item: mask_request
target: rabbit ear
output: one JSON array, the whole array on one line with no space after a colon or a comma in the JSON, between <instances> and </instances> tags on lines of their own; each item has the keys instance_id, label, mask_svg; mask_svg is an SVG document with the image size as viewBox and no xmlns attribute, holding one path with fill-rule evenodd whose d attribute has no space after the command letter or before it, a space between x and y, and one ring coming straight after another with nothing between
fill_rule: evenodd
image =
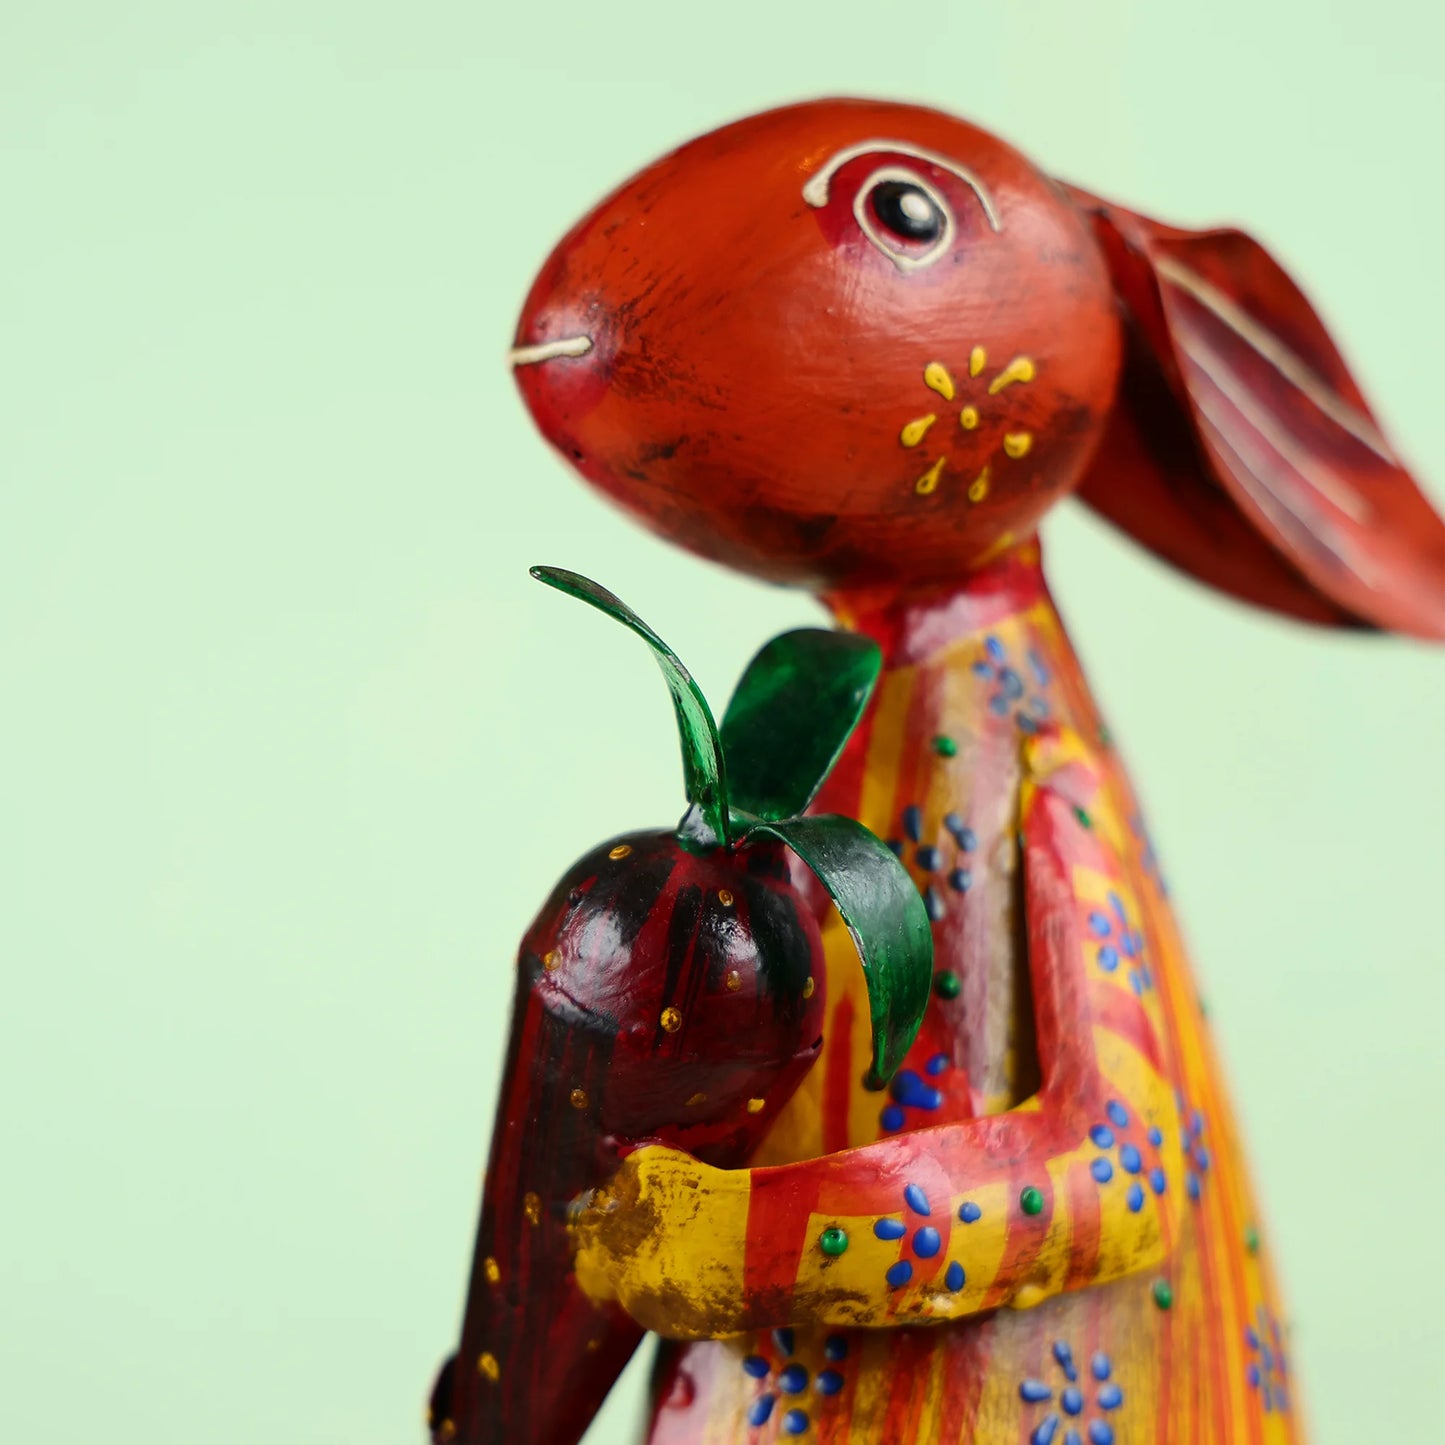
<instances>
[{"instance_id":1,"label":"rabbit ear","mask_svg":"<svg viewBox=\"0 0 1445 1445\"><path fill-rule=\"evenodd\" d=\"M1191 232L1167 227L1071 187L1067 191L1093 223L1125 314L1129 339L1119 396L1104 444L1079 489L1082 500L1179 568L1248 601L1311 621L1378 628L1435 638L1445 637L1445 525L1387 443L1323 324L1295 283L1259 244L1237 230Z\"/></svg>"}]
</instances>

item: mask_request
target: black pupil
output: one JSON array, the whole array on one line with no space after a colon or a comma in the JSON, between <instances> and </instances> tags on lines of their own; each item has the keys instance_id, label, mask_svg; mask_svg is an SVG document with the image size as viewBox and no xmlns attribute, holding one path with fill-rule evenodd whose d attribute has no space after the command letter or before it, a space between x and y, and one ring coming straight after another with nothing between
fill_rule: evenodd
<instances>
[{"instance_id":1,"label":"black pupil","mask_svg":"<svg viewBox=\"0 0 1445 1445\"><path fill-rule=\"evenodd\" d=\"M873 209L880 223L902 239L920 242L935 242L942 233L944 222L940 209L928 194L917 185L898 181L883 181L874 188L871 198Z\"/></svg>"}]
</instances>

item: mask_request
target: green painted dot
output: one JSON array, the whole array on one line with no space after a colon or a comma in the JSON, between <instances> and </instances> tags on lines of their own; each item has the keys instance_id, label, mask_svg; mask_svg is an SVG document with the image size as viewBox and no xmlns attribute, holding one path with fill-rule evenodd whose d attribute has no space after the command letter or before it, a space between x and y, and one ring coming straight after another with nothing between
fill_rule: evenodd
<instances>
[{"instance_id":1,"label":"green painted dot","mask_svg":"<svg viewBox=\"0 0 1445 1445\"><path fill-rule=\"evenodd\" d=\"M1168 1281L1161 1278L1156 1280L1151 1288L1154 1301L1158 1308L1162 1310L1170 1309L1174 1300L1173 1290Z\"/></svg>"},{"instance_id":2,"label":"green painted dot","mask_svg":"<svg viewBox=\"0 0 1445 1445\"><path fill-rule=\"evenodd\" d=\"M836 1257L841 1255L847 1250L849 1243L848 1235L843 1229L836 1227L829 1227L822 1232L819 1241L820 1246L825 1255Z\"/></svg>"},{"instance_id":3,"label":"green painted dot","mask_svg":"<svg viewBox=\"0 0 1445 1445\"><path fill-rule=\"evenodd\" d=\"M1252 1225L1245 1230L1244 1240L1247 1251L1252 1255L1257 1254L1259 1249L1260 1241L1257 1229Z\"/></svg>"},{"instance_id":4,"label":"green painted dot","mask_svg":"<svg viewBox=\"0 0 1445 1445\"><path fill-rule=\"evenodd\" d=\"M956 973L948 970L943 970L935 974L934 981L934 989L939 997L946 1000L952 1000L957 998L961 992L961 981Z\"/></svg>"},{"instance_id":5,"label":"green painted dot","mask_svg":"<svg viewBox=\"0 0 1445 1445\"><path fill-rule=\"evenodd\" d=\"M1026 1186L1020 1194L1020 1206L1025 1215L1036 1216L1041 1213L1044 1207L1044 1198L1042 1193L1036 1186Z\"/></svg>"},{"instance_id":6,"label":"green painted dot","mask_svg":"<svg viewBox=\"0 0 1445 1445\"><path fill-rule=\"evenodd\" d=\"M956 756L958 749L956 741L947 735L938 735L933 738L932 743L933 750L939 757L951 758Z\"/></svg>"},{"instance_id":7,"label":"green painted dot","mask_svg":"<svg viewBox=\"0 0 1445 1445\"><path fill-rule=\"evenodd\" d=\"M1074 813L1079 823L1086 829L1092 829L1092 821L1087 811L1080 807L1074 807Z\"/></svg>"}]
</instances>

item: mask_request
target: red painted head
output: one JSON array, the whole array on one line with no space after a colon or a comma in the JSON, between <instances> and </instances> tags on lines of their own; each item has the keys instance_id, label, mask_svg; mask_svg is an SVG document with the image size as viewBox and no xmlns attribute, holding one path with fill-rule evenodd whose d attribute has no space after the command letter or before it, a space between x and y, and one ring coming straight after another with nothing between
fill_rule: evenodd
<instances>
[{"instance_id":1,"label":"red painted head","mask_svg":"<svg viewBox=\"0 0 1445 1445\"><path fill-rule=\"evenodd\" d=\"M1233 594L1303 619L1445 636L1445 528L1383 434L1322 322L1291 278L1261 246L1237 230L1181 231L1050 179L996 137L932 109L832 99L767 112L701 137L642 172L603 202L562 241L532 286L512 357L525 399L545 435L594 485L670 540L759 577L834 591L945 586L1031 533L1048 506L1071 490L1168 561Z\"/></svg>"},{"instance_id":2,"label":"red painted head","mask_svg":"<svg viewBox=\"0 0 1445 1445\"><path fill-rule=\"evenodd\" d=\"M829 100L768 112L701 137L641 173L604 201L561 242L535 282L519 324L513 361L523 394L544 434L591 482L669 539L757 576L819 587L949 579L1033 529L1045 509L1077 481L1099 436L1116 381L1120 344L1109 275L1086 219L1058 187L997 138L927 108Z\"/></svg>"}]
</instances>

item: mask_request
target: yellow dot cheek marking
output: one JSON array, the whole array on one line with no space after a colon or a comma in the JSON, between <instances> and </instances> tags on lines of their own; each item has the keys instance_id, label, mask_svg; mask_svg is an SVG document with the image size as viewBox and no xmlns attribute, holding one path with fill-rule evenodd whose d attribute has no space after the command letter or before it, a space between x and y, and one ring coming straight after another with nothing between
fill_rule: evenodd
<instances>
[{"instance_id":1,"label":"yellow dot cheek marking","mask_svg":"<svg viewBox=\"0 0 1445 1445\"><path fill-rule=\"evenodd\" d=\"M1012 459L1019 459L1025 456L1031 449L1033 438L1029 432L1006 433L1003 438L1003 447L1006 455Z\"/></svg>"},{"instance_id":2,"label":"yellow dot cheek marking","mask_svg":"<svg viewBox=\"0 0 1445 1445\"><path fill-rule=\"evenodd\" d=\"M969 365L969 373L971 377L977 377L986 365L987 355L985 348L981 346L976 346L971 350Z\"/></svg>"},{"instance_id":3,"label":"yellow dot cheek marking","mask_svg":"<svg viewBox=\"0 0 1445 1445\"><path fill-rule=\"evenodd\" d=\"M990 468L986 465L976 479L970 484L967 494L970 501L976 503L981 502L988 494L990 483Z\"/></svg>"},{"instance_id":4,"label":"yellow dot cheek marking","mask_svg":"<svg viewBox=\"0 0 1445 1445\"><path fill-rule=\"evenodd\" d=\"M912 447L918 445L924 438L937 419L936 414L930 413L925 416L912 420L903 427L899 436L900 444L905 447Z\"/></svg>"},{"instance_id":5,"label":"yellow dot cheek marking","mask_svg":"<svg viewBox=\"0 0 1445 1445\"><path fill-rule=\"evenodd\" d=\"M970 404L962 409L959 419L961 428L967 431L975 429L979 423L979 414L976 408Z\"/></svg>"},{"instance_id":6,"label":"yellow dot cheek marking","mask_svg":"<svg viewBox=\"0 0 1445 1445\"><path fill-rule=\"evenodd\" d=\"M488 1256L484 1262L484 1273L489 1284L495 1285L499 1283L501 1275L498 1262L494 1257Z\"/></svg>"},{"instance_id":7,"label":"yellow dot cheek marking","mask_svg":"<svg viewBox=\"0 0 1445 1445\"><path fill-rule=\"evenodd\" d=\"M1036 374L1035 364L1031 358L1021 355L1013 359L989 384L988 391L990 396L996 395L1009 385L1015 383L1027 383L1032 381Z\"/></svg>"},{"instance_id":8,"label":"yellow dot cheek marking","mask_svg":"<svg viewBox=\"0 0 1445 1445\"><path fill-rule=\"evenodd\" d=\"M529 1192L524 1195L523 1205L524 1214L529 1224L535 1226L540 1223L541 1213L541 1198L535 1193Z\"/></svg>"},{"instance_id":9,"label":"yellow dot cheek marking","mask_svg":"<svg viewBox=\"0 0 1445 1445\"><path fill-rule=\"evenodd\" d=\"M948 401L954 400L956 395L955 383L948 369L941 363L935 361L927 364L924 371L924 381L927 386Z\"/></svg>"},{"instance_id":10,"label":"yellow dot cheek marking","mask_svg":"<svg viewBox=\"0 0 1445 1445\"><path fill-rule=\"evenodd\" d=\"M917 479L914 488L917 495L929 495L936 490L945 464L944 457L939 457L927 472Z\"/></svg>"},{"instance_id":11,"label":"yellow dot cheek marking","mask_svg":"<svg viewBox=\"0 0 1445 1445\"><path fill-rule=\"evenodd\" d=\"M478 1367L479 1372L488 1379L495 1382L499 1379L500 1373L499 1362L491 1352L485 1352L479 1358Z\"/></svg>"}]
</instances>

